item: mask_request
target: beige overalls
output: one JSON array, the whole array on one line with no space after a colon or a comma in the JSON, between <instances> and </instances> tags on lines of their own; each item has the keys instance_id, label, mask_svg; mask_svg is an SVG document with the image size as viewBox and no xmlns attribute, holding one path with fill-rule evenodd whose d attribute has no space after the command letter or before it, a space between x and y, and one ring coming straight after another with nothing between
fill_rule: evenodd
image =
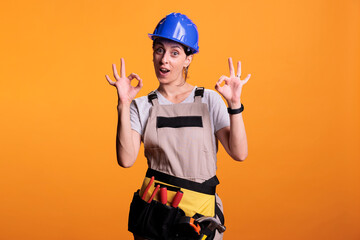
<instances>
[{"instance_id":1,"label":"beige overalls","mask_svg":"<svg viewBox=\"0 0 360 240\"><path fill-rule=\"evenodd\" d=\"M214 137L211 126L211 122L207 104L202 103L201 99L205 88L196 88L194 102L190 103L183 103L167 105L160 105L155 92L149 93L148 98L153 105L150 110L148 120L144 132L144 143L145 153L148 163L149 169L139 193L142 196L146 187L150 181L151 176L155 176L155 183L161 184L171 187L180 188L184 193L183 198L179 205L186 215L191 217L197 214L214 217L216 211L222 220L223 220L221 199L215 193L215 187L219 183L216 177L216 152L213 145ZM168 205L170 205L176 191L168 191ZM149 199L151 194L154 190L156 184L154 184L146 194L146 199ZM215 239L222 239L222 234L216 233ZM159 200L157 195L154 200Z\"/></svg>"}]
</instances>

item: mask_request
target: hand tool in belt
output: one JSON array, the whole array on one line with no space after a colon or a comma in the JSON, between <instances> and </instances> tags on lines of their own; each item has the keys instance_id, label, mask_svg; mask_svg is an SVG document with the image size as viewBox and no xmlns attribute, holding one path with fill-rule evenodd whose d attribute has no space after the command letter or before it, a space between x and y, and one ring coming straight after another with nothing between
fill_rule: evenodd
<instances>
[{"instance_id":1,"label":"hand tool in belt","mask_svg":"<svg viewBox=\"0 0 360 240\"><path fill-rule=\"evenodd\" d=\"M172 207L177 208L182 198L183 194L183 192L179 190L176 194L172 202Z\"/></svg>"},{"instance_id":2,"label":"hand tool in belt","mask_svg":"<svg viewBox=\"0 0 360 240\"><path fill-rule=\"evenodd\" d=\"M148 201L149 204L153 199L159 190L160 186L159 184L158 184L152 194L149 200Z\"/></svg>"},{"instance_id":3,"label":"hand tool in belt","mask_svg":"<svg viewBox=\"0 0 360 240\"><path fill-rule=\"evenodd\" d=\"M149 183L148 184L142 196L142 200L145 200L146 195L148 192L150 188L154 181L154 176L152 176Z\"/></svg>"},{"instance_id":4,"label":"hand tool in belt","mask_svg":"<svg viewBox=\"0 0 360 240\"><path fill-rule=\"evenodd\" d=\"M167 202L167 187L161 187L160 190L160 199L161 203L165 205Z\"/></svg>"},{"instance_id":5,"label":"hand tool in belt","mask_svg":"<svg viewBox=\"0 0 360 240\"><path fill-rule=\"evenodd\" d=\"M196 222L200 223L205 222L209 222L209 224L205 230L204 228L201 232L201 235L199 239L203 240L207 238L207 236L213 233L215 229L219 231L219 233L223 233L226 229L227 228L223 225L221 223L219 220L213 217L208 217L204 216L197 219L196 218Z\"/></svg>"}]
</instances>

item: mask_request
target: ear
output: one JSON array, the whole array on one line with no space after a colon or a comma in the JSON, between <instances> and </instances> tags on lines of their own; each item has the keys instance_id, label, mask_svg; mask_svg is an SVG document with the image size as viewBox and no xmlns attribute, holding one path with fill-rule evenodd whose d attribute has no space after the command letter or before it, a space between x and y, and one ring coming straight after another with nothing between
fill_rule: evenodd
<instances>
[{"instance_id":1,"label":"ear","mask_svg":"<svg viewBox=\"0 0 360 240\"><path fill-rule=\"evenodd\" d=\"M188 56L187 55L184 63L184 67L188 67L190 64L193 58L193 55L192 54Z\"/></svg>"}]
</instances>

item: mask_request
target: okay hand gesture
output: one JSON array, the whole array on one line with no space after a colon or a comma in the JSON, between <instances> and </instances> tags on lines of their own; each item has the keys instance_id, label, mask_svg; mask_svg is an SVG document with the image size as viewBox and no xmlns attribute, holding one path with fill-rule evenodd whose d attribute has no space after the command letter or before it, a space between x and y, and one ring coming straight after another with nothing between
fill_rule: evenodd
<instances>
[{"instance_id":1,"label":"okay hand gesture","mask_svg":"<svg viewBox=\"0 0 360 240\"><path fill-rule=\"evenodd\" d=\"M142 80L137 74L133 73L132 73L127 77L126 78L125 71L125 62L123 58L121 58L120 78L117 72L116 65L112 64L113 73L114 77L116 80L115 82L110 79L108 75L105 75L106 78L110 85L115 86L117 89L118 96L119 98L119 102L124 103L130 104L132 100L143 86ZM136 87L131 86L131 82L134 78L138 80L138 83Z\"/></svg>"},{"instance_id":2,"label":"okay hand gesture","mask_svg":"<svg viewBox=\"0 0 360 240\"><path fill-rule=\"evenodd\" d=\"M231 56L228 60L229 63L230 77L224 76L224 75L220 77L216 84L215 89L225 98L228 103L228 106L233 109L242 107L241 106L241 101L240 99L242 87L250 78L251 74L248 74L246 78L244 80L240 80L241 74L241 63L242 62L238 61L237 66L237 74L235 75L234 67L233 64ZM225 83L222 87L220 86L223 81L225 81Z\"/></svg>"}]
</instances>

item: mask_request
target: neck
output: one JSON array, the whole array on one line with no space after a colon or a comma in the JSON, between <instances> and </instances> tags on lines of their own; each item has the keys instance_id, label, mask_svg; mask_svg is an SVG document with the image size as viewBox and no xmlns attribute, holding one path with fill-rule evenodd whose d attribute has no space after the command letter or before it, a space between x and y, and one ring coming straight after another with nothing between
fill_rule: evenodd
<instances>
[{"instance_id":1,"label":"neck","mask_svg":"<svg viewBox=\"0 0 360 240\"><path fill-rule=\"evenodd\" d=\"M160 84L158 88L158 90L163 96L168 97L175 97L184 93L187 92L191 91L193 88L193 86L186 82L185 83L180 85L176 85Z\"/></svg>"},{"instance_id":2,"label":"neck","mask_svg":"<svg viewBox=\"0 0 360 240\"><path fill-rule=\"evenodd\" d=\"M172 85L165 85L161 84L158 89L158 90L165 98L171 102L175 103L179 103L185 100L191 92L193 89L195 87L187 83L184 84L180 86Z\"/></svg>"}]
</instances>

